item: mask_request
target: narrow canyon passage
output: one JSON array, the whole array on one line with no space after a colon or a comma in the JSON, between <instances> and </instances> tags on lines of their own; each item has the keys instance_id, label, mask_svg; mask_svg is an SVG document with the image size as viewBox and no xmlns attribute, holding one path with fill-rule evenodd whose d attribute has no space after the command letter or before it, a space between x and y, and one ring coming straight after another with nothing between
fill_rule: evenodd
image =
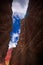
<instances>
[{"instance_id":1,"label":"narrow canyon passage","mask_svg":"<svg viewBox=\"0 0 43 65\"><path fill-rule=\"evenodd\" d=\"M21 23L21 32L19 38L18 44L17 44L16 48L13 48L12 55L10 60L10 64L8 65L43 65L43 1L41 0L29 0L29 2L26 15L24 19L22 19L20 25ZM12 29L12 1L14 0L5 0L7 1L3 0L5 1L1 0L0 3L0 63L1 65L5 65L5 61L4 63L5 59L5 57L7 52L10 39L10 33ZM19 1L21 0L17 0Z\"/></svg>"},{"instance_id":2,"label":"narrow canyon passage","mask_svg":"<svg viewBox=\"0 0 43 65\"><path fill-rule=\"evenodd\" d=\"M29 3L27 11L27 13L26 17L22 20L21 25L21 31L20 36L17 47L13 49L11 61L10 59L10 65L43 65L43 9L42 5L43 7L43 2L40 0L35 1L37 0L30 0Z\"/></svg>"}]
</instances>

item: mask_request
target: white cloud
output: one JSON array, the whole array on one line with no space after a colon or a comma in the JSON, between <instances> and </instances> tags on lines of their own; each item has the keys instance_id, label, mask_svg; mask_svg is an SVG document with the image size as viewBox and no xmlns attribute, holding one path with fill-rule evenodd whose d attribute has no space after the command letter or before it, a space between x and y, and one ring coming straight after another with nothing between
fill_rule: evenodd
<instances>
[{"instance_id":1,"label":"white cloud","mask_svg":"<svg viewBox=\"0 0 43 65\"><path fill-rule=\"evenodd\" d=\"M15 22L15 18L13 18L13 25Z\"/></svg>"},{"instance_id":2,"label":"white cloud","mask_svg":"<svg viewBox=\"0 0 43 65\"><path fill-rule=\"evenodd\" d=\"M20 35L21 30L19 28L18 32Z\"/></svg>"},{"instance_id":3,"label":"white cloud","mask_svg":"<svg viewBox=\"0 0 43 65\"><path fill-rule=\"evenodd\" d=\"M12 36L12 42L16 42L15 41L17 42L19 40L16 41L15 38L20 36L19 35L18 33L13 33Z\"/></svg>"},{"instance_id":4,"label":"white cloud","mask_svg":"<svg viewBox=\"0 0 43 65\"><path fill-rule=\"evenodd\" d=\"M12 10L14 15L14 11L15 12L21 13L25 16L27 10L28 4L28 0L25 0L25 4L24 1L22 0L23 4L24 2L24 6L20 4L22 3L21 2L20 0L16 0L16 3L15 0L12 4Z\"/></svg>"},{"instance_id":5,"label":"white cloud","mask_svg":"<svg viewBox=\"0 0 43 65\"><path fill-rule=\"evenodd\" d=\"M11 41L9 43L9 48L11 48L16 47L17 43L19 39L19 34L17 33L13 33L12 36ZM16 36L18 39L18 40L16 40ZM20 33L20 30L19 31Z\"/></svg>"},{"instance_id":6,"label":"white cloud","mask_svg":"<svg viewBox=\"0 0 43 65\"><path fill-rule=\"evenodd\" d=\"M17 43L15 43L11 41L9 43L9 48L17 47L16 46Z\"/></svg>"},{"instance_id":7,"label":"white cloud","mask_svg":"<svg viewBox=\"0 0 43 65\"><path fill-rule=\"evenodd\" d=\"M23 6L24 7L26 3L28 3L29 0L14 0L12 1L17 2L21 4L21 6Z\"/></svg>"},{"instance_id":8,"label":"white cloud","mask_svg":"<svg viewBox=\"0 0 43 65\"><path fill-rule=\"evenodd\" d=\"M12 1L19 2L23 7L26 2L27 1L29 0L14 0Z\"/></svg>"}]
</instances>

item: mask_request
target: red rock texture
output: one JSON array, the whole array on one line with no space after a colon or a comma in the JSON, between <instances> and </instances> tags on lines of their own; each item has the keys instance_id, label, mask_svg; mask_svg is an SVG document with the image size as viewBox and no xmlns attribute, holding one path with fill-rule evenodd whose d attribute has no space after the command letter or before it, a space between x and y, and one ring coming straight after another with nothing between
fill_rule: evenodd
<instances>
[{"instance_id":1,"label":"red rock texture","mask_svg":"<svg viewBox=\"0 0 43 65\"><path fill-rule=\"evenodd\" d=\"M10 61L11 56L13 48L9 48L11 49L8 49L5 59L5 61Z\"/></svg>"},{"instance_id":2,"label":"red rock texture","mask_svg":"<svg viewBox=\"0 0 43 65\"><path fill-rule=\"evenodd\" d=\"M13 50L12 55L11 62L10 60L10 65L43 65L43 1L41 0L30 0L29 5L28 7L26 16L24 20L22 20L21 25L21 30L20 39L19 39L17 47Z\"/></svg>"},{"instance_id":3,"label":"red rock texture","mask_svg":"<svg viewBox=\"0 0 43 65\"><path fill-rule=\"evenodd\" d=\"M27 56L28 60L28 64L33 65L43 65L43 9L42 5L43 7L43 2L40 0L36 0L38 1L34 0L33 1L31 0L30 1L29 6L30 4L30 6L28 10L29 10L29 16L27 16L28 23L25 24L27 24L26 29L28 33L27 34L27 38L29 46L28 44L28 51L30 51L26 54L29 54Z\"/></svg>"},{"instance_id":4,"label":"red rock texture","mask_svg":"<svg viewBox=\"0 0 43 65\"><path fill-rule=\"evenodd\" d=\"M11 9L12 5L12 0L1 0L0 3L0 63L2 63L3 62L7 52L9 42L10 38L10 34L12 27L12 7Z\"/></svg>"}]
</instances>

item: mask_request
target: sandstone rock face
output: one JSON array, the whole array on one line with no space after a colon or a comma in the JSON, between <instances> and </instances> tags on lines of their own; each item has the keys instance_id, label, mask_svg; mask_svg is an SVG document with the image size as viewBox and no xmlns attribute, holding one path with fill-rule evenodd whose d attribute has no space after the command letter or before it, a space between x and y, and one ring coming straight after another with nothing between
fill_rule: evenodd
<instances>
[{"instance_id":1,"label":"sandstone rock face","mask_svg":"<svg viewBox=\"0 0 43 65\"><path fill-rule=\"evenodd\" d=\"M42 64L43 65L43 6L42 8L43 2L41 0L35 1L37 0L32 0L34 1L30 0L29 6L30 6L28 10L29 10L29 16L27 16L27 19L28 21L26 29L28 33L27 32L28 42L29 45L27 46L29 46L28 49L29 52L27 53L28 55L27 56L28 60L28 64L33 65L41 65Z\"/></svg>"},{"instance_id":2,"label":"sandstone rock face","mask_svg":"<svg viewBox=\"0 0 43 65\"><path fill-rule=\"evenodd\" d=\"M2 63L3 62L7 52L9 42L10 38L10 32L12 28L12 8L11 10L12 4L12 0L1 0L0 3L0 63Z\"/></svg>"},{"instance_id":3,"label":"sandstone rock face","mask_svg":"<svg viewBox=\"0 0 43 65\"><path fill-rule=\"evenodd\" d=\"M25 21L23 19L21 22L21 32L20 36L17 47L13 49L12 54L10 65L14 65L12 64L17 65L25 65L26 57L26 49L27 51L25 40L25 32L24 34L25 30Z\"/></svg>"},{"instance_id":4,"label":"sandstone rock face","mask_svg":"<svg viewBox=\"0 0 43 65\"><path fill-rule=\"evenodd\" d=\"M13 50L12 55L12 56L11 60L10 65L43 65L43 9L42 5L43 7L43 2L40 0L30 0L28 9L27 10L27 14L24 20L22 20L21 25L21 30L20 39L19 39L17 47Z\"/></svg>"}]
</instances>

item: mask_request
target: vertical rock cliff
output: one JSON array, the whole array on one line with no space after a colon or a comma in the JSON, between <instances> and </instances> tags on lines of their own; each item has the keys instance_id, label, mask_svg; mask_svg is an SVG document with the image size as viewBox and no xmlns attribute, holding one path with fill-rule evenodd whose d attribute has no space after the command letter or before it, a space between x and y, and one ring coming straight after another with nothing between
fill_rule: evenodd
<instances>
[{"instance_id":1,"label":"vertical rock cliff","mask_svg":"<svg viewBox=\"0 0 43 65\"><path fill-rule=\"evenodd\" d=\"M29 6L28 7L26 16L24 20L22 20L21 25L21 30L20 39L19 39L17 47L14 49L13 48L12 57L10 63L10 65L14 65L12 64L17 65L43 65L43 1L41 0L30 0L29 2Z\"/></svg>"},{"instance_id":2,"label":"vertical rock cliff","mask_svg":"<svg viewBox=\"0 0 43 65\"><path fill-rule=\"evenodd\" d=\"M28 56L27 54L28 64L33 65L43 65L43 9L42 5L43 7L43 2L40 0L35 1L37 0L30 0L30 1L27 13L27 15L29 11L29 16L26 17L26 19L28 22L27 21L26 26L27 24L26 29L28 33L27 34L27 38L28 42L26 43L30 44L28 46L28 54L27 52Z\"/></svg>"},{"instance_id":3,"label":"vertical rock cliff","mask_svg":"<svg viewBox=\"0 0 43 65\"><path fill-rule=\"evenodd\" d=\"M10 33L11 29L12 25L11 27L12 23L12 8L11 10L12 4L12 0L1 0L0 3L0 63L2 63L4 65L3 62L4 64L4 59L6 55L7 51L10 38Z\"/></svg>"}]
</instances>

